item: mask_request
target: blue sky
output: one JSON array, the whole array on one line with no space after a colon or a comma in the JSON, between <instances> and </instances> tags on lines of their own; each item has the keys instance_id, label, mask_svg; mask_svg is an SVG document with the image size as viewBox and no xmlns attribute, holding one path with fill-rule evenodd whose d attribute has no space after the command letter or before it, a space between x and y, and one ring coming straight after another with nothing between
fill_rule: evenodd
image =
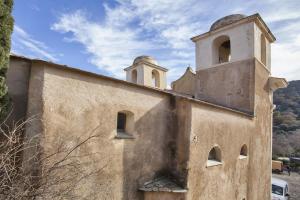
<instances>
[{"instance_id":1,"label":"blue sky","mask_svg":"<svg viewBox=\"0 0 300 200\"><path fill-rule=\"evenodd\" d=\"M178 78L185 70L188 65L195 67L194 44L190 41L191 37L208 31L211 24L218 19L226 15L238 13L249 15L259 12L278 40L272 46L272 74L292 80L300 79L300 0L171 0L47 0L15 0L14 10L15 26L12 41L12 52L17 54L35 58L39 58L122 79L126 78L123 68L131 65L134 58L140 55L151 55L157 60L159 64L169 69L168 76L168 83Z\"/></svg>"}]
</instances>

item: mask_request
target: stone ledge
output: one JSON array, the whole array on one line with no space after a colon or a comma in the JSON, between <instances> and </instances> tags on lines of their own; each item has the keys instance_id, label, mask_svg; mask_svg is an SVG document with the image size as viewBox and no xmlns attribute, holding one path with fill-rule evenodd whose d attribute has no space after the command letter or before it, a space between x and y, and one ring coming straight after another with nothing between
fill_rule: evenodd
<instances>
[{"instance_id":1,"label":"stone ledge","mask_svg":"<svg viewBox=\"0 0 300 200\"><path fill-rule=\"evenodd\" d=\"M247 159L247 156L241 155L239 155L239 158L240 160Z\"/></svg>"},{"instance_id":2,"label":"stone ledge","mask_svg":"<svg viewBox=\"0 0 300 200\"><path fill-rule=\"evenodd\" d=\"M116 136L115 135L115 139L135 139L135 137L131 135L124 132L118 132Z\"/></svg>"},{"instance_id":3,"label":"stone ledge","mask_svg":"<svg viewBox=\"0 0 300 200\"><path fill-rule=\"evenodd\" d=\"M211 167L221 165L224 163L218 161L212 160L208 160L207 163L206 167Z\"/></svg>"}]
</instances>

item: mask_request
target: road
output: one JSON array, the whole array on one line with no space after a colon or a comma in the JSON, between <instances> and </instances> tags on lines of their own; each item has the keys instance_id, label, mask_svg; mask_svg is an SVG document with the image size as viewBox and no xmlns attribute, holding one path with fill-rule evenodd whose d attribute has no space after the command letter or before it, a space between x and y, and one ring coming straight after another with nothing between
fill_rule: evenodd
<instances>
[{"instance_id":1,"label":"road","mask_svg":"<svg viewBox=\"0 0 300 200\"><path fill-rule=\"evenodd\" d=\"M285 172L281 174L272 174L272 176L277 178L282 179L288 182L289 186L289 188L290 200L300 200L300 175L297 173L291 173L291 174L289 177L288 174Z\"/></svg>"}]
</instances>

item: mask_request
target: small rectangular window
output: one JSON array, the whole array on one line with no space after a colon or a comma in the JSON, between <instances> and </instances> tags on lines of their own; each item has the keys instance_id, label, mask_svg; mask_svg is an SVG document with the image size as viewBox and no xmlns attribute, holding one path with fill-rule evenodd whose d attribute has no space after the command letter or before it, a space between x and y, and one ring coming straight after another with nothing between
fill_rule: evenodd
<instances>
[{"instance_id":1,"label":"small rectangular window","mask_svg":"<svg viewBox=\"0 0 300 200\"><path fill-rule=\"evenodd\" d=\"M117 131L120 132L125 132L126 124L126 114L124 113L118 113L117 120Z\"/></svg>"},{"instance_id":2,"label":"small rectangular window","mask_svg":"<svg viewBox=\"0 0 300 200\"><path fill-rule=\"evenodd\" d=\"M133 131L133 113L132 113L128 111L124 111L122 112L118 112L117 117L117 125L116 123L117 128L116 139L134 139L133 135L131 135Z\"/></svg>"}]
</instances>

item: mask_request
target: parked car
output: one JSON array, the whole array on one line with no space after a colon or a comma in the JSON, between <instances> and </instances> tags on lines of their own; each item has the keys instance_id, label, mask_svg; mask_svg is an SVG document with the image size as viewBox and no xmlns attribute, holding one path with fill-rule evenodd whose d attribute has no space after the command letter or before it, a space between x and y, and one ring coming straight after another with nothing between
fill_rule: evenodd
<instances>
[{"instance_id":1,"label":"parked car","mask_svg":"<svg viewBox=\"0 0 300 200\"><path fill-rule=\"evenodd\" d=\"M272 160L272 172L278 173L282 173L283 171L283 162L281 161Z\"/></svg>"},{"instance_id":2,"label":"parked car","mask_svg":"<svg viewBox=\"0 0 300 200\"><path fill-rule=\"evenodd\" d=\"M292 157L291 156L290 161L295 163L297 164L300 164L300 157Z\"/></svg>"},{"instance_id":3,"label":"parked car","mask_svg":"<svg viewBox=\"0 0 300 200\"><path fill-rule=\"evenodd\" d=\"M286 181L276 178L272 177L272 200L287 200L289 199L288 188L288 183Z\"/></svg>"}]
</instances>

